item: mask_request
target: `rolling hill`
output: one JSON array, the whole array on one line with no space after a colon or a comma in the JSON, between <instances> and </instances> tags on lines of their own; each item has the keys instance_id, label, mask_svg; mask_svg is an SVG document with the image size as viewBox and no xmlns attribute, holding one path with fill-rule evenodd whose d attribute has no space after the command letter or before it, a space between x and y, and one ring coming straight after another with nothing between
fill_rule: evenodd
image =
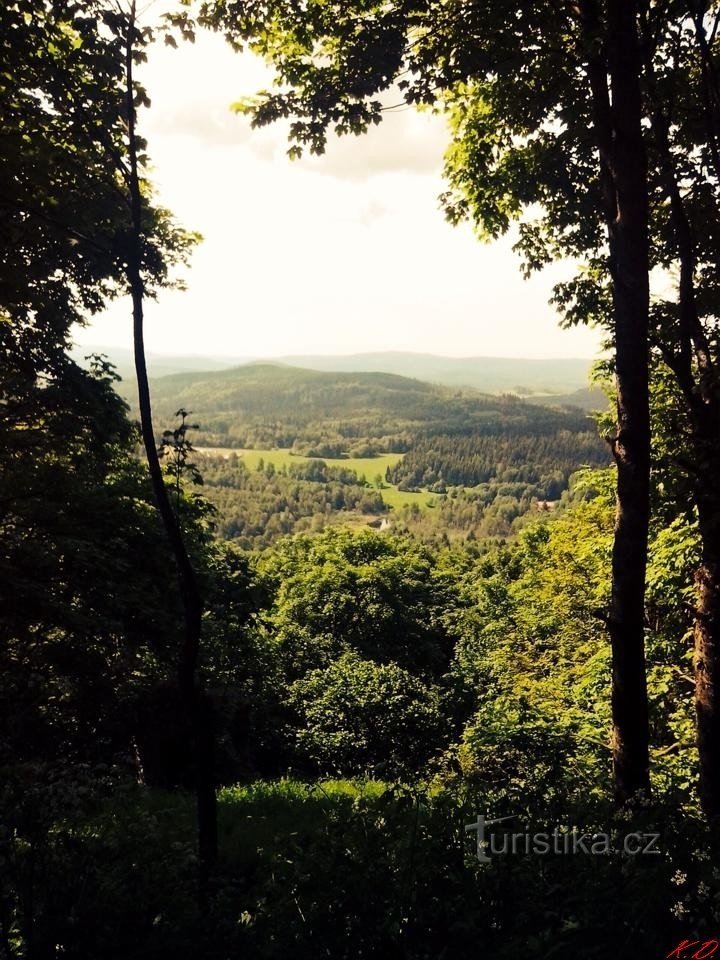
<instances>
[{"instance_id":1,"label":"rolling hill","mask_svg":"<svg viewBox=\"0 0 720 960\"><path fill-rule=\"evenodd\" d=\"M584 432L590 428L586 415L577 409L561 410L524 402L513 396L491 396L472 390L436 385L390 373L372 372L326 372L258 362L220 371L179 373L152 380L155 417L165 427L179 408L190 409L202 428L198 441L208 445L251 448L310 446L324 448L318 455L339 457L343 452L357 455L357 445L374 445L380 450L408 450L419 435L475 433L513 435L527 434L543 435L561 428ZM126 394L131 401L133 393L128 382Z\"/></svg>"},{"instance_id":2,"label":"rolling hill","mask_svg":"<svg viewBox=\"0 0 720 960\"><path fill-rule=\"evenodd\" d=\"M357 353L346 356L289 356L278 358L281 362L309 369L329 371L380 371L451 386L473 387L487 393L513 392L517 393L564 394L587 387L591 362L587 359L532 359L489 357L445 357L436 355L410 352Z\"/></svg>"},{"instance_id":3,"label":"rolling hill","mask_svg":"<svg viewBox=\"0 0 720 960\"><path fill-rule=\"evenodd\" d=\"M418 429L448 418L462 419L465 401L453 398L450 389L386 373L335 373L306 370L288 366L256 363L221 371L176 374L155 379L152 385L155 416L159 426L166 426L180 407L189 409L202 428L198 436L198 443L219 446L254 448L291 447L298 444L320 445L324 456L339 456L339 450L328 450L328 442L347 449L361 439L384 440L383 449L394 448L387 439L390 434L402 448L401 434L407 444ZM477 397L471 404L472 408L497 406L497 399ZM126 394L131 401L134 393L129 384Z\"/></svg>"},{"instance_id":4,"label":"rolling hill","mask_svg":"<svg viewBox=\"0 0 720 960\"><path fill-rule=\"evenodd\" d=\"M375 352L346 355L331 355L285 356L264 361L247 357L149 354L148 361L151 376L157 377L179 373L207 372L233 368L244 364L262 362L274 365L284 365L325 372L376 372L392 374L449 386L472 387L487 393L512 392L531 395L567 395L586 388L591 361L587 359L533 359L482 357L447 357L411 352ZM133 377L132 354L128 349L97 346L74 349L74 354L80 361L87 353L96 352L107 354L125 380Z\"/></svg>"}]
</instances>

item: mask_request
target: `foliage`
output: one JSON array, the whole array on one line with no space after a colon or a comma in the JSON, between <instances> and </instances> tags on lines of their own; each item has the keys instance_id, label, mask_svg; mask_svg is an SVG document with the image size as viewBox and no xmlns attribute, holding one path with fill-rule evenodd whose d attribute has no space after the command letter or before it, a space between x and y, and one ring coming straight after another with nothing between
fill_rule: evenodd
<instances>
[{"instance_id":1,"label":"foliage","mask_svg":"<svg viewBox=\"0 0 720 960\"><path fill-rule=\"evenodd\" d=\"M297 678L311 669L324 667L342 653L350 650L379 663L394 662L419 675L439 676L449 661L452 650L452 638L446 622L446 610L452 602L453 586L435 566L433 553L414 543L367 531L356 533L330 529L321 538L299 537L283 542L262 562L261 569L271 586L273 602L269 621L281 650L288 677Z\"/></svg>"},{"instance_id":2,"label":"foliage","mask_svg":"<svg viewBox=\"0 0 720 960\"><path fill-rule=\"evenodd\" d=\"M8 443L3 446L0 494L4 507L0 530L0 570L8 595L0 613L3 639L2 707L4 732L0 752L4 758L31 759L52 756L57 752L95 756L126 750L131 694L161 672L173 639L166 619L175 607L169 591L169 557L157 539L158 531L149 499L148 485L133 452L135 437L121 401L112 391L112 377L101 361L92 376L67 362L61 376L37 384L8 402Z\"/></svg>"},{"instance_id":3,"label":"foliage","mask_svg":"<svg viewBox=\"0 0 720 960\"><path fill-rule=\"evenodd\" d=\"M392 786L374 781L319 781L314 784L283 780L227 789L220 796L222 864L215 879L215 894L204 915L197 913L188 850L192 825L185 796L141 793L126 786L76 806L80 822L67 815L48 836L32 891L38 904L58 910L51 925L49 913L38 909L34 944L78 957L102 955L110 960L158 960L170 950L181 960L199 955L215 960L239 953L274 960L290 955L309 960L320 953L350 960L403 954L422 960L482 953L503 960L522 955L532 959L612 956L621 941L629 951L665 955L683 939L711 938L719 917L711 892L715 881L716 838L692 817L680 821L665 807L634 828L658 831L661 856L628 856L616 851L604 856L507 854L486 865L478 863L465 825L490 808L482 793ZM563 822L591 832L604 830L620 843L629 825L602 806L586 803L565 808ZM513 807L515 830L555 826L524 807ZM13 954L24 955L26 926L15 926ZM3 886L5 904L16 888Z\"/></svg>"},{"instance_id":4,"label":"foliage","mask_svg":"<svg viewBox=\"0 0 720 960\"><path fill-rule=\"evenodd\" d=\"M168 378L159 385L161 418L180 408L181 424L165 433L166 479L206 596L203 700L216 725L222 803L222 857L200 909L186 785L194 778L175 675L179 598L131 424L107 363L99 358L84 372L65 353L70 329L122 290L129 238L123 187L127 121L121 94L127 19L115 5L19 2L0 10L0 42L6 67L0 78L0 212L6 249L0 268L0 571L6 594L0 612L0 954L20 958L280 957L562 957L657 954L717 926L717 836L697 820L688 644L700 543L693 479L708 468L689 411L713 398L714 382L698 361L690 387L677 376L687 358L675 341L676 303L659 300L653 312L654 509L645 624L656 806L615 816L609 808L609 662L604 615L609 589L613 470L571 471L608 460L582 414L380 374L328 374L262 366ZM529 271L568 253L584 262L579 276L556 292L568 323L609 315L584 55L571 8L497 4L274 2L200 5L202 17L275 62L284 86L252 106L257 123L292 114L295 146L322 150L327 127L357 133L382 116L380 94L402 75L399 88L409 103L442 103L452 126L446 211L494 237L521 217L518 247ZM699 314L711 356L716 347L715 156L691 94L709 63L696 57L698 28L680 4L648 8L656 33L647 80L654 264L673 266L678 242L656 109L675 102L669 161L680 173L696 235ZM510 856L486 866L473 859L464 825L481 811L531 824L660 831L662 855L656 859ZM148 293L166 285L193 242L152 199L144 183L143 267ZM187 434L185 402L197 409L207 440L229 446L295 450L297 461L247 471L237 459L204 462L208 489L221 515L190 486L201 478ZM393 513L393 533L322 528L332 514L384 515L383 484L431 488L424 516L417 502ZM386 476L364 477L347 460L398 453ZM344 776L370 773L403 783L318 780L328 770ZM288 766L314 779L311 783L276 779ZM167 21L184 36L193 33L181 10ZM142 28L136 38L140 60L154 32ZM561 502L542 511L531 507L536 498ZM659 66L672 47L676 67Z\"/></svg>"},{"instance_id":5,"label":"foliage","mask_svg":"<svg viewBox=\"0 0 720 960\"><path fill-rule=\"evenodd\" d=\"M394 663L381 664L362 659L353 652L346 652L324 669L313 670L291 685L290 700L298 715L297 735L299 756L308 758L324 775L333 772L390 778L411 777L442 744L441 721L437 692L430 689L418 678Z\"/></svg>"},{"instance_id":6,"label":"foliage","mask_svg":"<svg viewBox=\"0 0 720 960\"><path fill-rule=\"evenodd\" d=\"M500 419L485 431L470 428L459 434L421 437L386 478L395 483L404 483L412 487L427 487L443 493L448 486L474 487L490 483L523 485L523 494L555 501L566 487L570 474L582 466L600 466L608 463L609 455L599 442L595 432L564 429L544 429L536 424L532 432L519 433Z\"/></svg>"},{"instance_id":7,"label":"foliage","mask_svg":"<svg viewBox=\"0 0 720 960\"><path fill-rule=\"evenodd\" d=\"M4 243L0 308L0 347L26 372L30 364L38 373L66 347L71 325L100 310L107 300L124 289L124 258L127 252L128 213L122 190L125 124L122 82L124 63L123 15L115 8L101 2L31 3L22 1L2 5L0 31L4 69L0 82L0 150L4 161L0 184L0 213ZM165 209L147 202L143 262L149 294L172 283L172 268L183 261L197 236L180 230ZM143 32L139 44L149 39ZM147 97L138 87L139 99Z\"/></svg>"}]
</instances>

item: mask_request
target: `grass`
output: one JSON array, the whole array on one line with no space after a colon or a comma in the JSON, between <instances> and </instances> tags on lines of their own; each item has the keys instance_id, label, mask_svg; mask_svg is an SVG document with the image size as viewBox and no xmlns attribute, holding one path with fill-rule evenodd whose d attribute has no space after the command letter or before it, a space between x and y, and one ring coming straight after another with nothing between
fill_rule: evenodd
<instances>
[{"instance_id":1,"label":"grass","mask_svg":"<svg viewBox=\"0 0 720 960\"><path fill-rule=\"evenodd\" d=\"M213 871L209 902L197 898L195 801L189 793L143 788L133 783L114 791L100 810L88 817L74 792L70 816L40 835L30 817L30 841L21 832L8 861L7 898L22 921L29 891L39 906L32 923L12 928L13 956L30 956L25 931L30 930L44 949L41 956L103 957L109 960L185 960L251 957L255 960L359 960L386 956L429 960L492 957L496 960L538 960L621 956L660 957L681 940L712 929L713 898L694 892L711 887L716 851L712 830L672 802L634 823L660 829L663 857L506 856L488 866L477 862L473 841L464 826L481 811L512 808L523 822L543 824L516 795L516 787L474 785L463 781L429 790L421 783L400 785L360 779L305 782L288 778L225 787L219 792L219 865ZM584 834L612 821L604 800L589 798L550 805ZM677 903L688 904L686 913L675 912ZM31 862L41 863L42 869L27 871ZM536 784L546 796L547 781Z\"/></svg>"},{"instance_id":2,"label":"grass","mask_svg":"<svg viewBox=\"0 0 720 960\"><path fill-rule=\"evenodd\" d=\"M287 448L265 450L259 449L239 449L219 447L198 448L198 452L227 457L234 454L241 458L251 471L256 469L261 458L267 466L270 462L277 468L299 463L316 462L318 458L312 458L295 455ZM392 453L370 458L355 458L339 459L323 458L327 465L353 470L357 473L359 478L363 478L372 483L377 474L384 476L387 468L395 466L403 458L404 454Z\"/></svg>"},{"instance_id":3,"label":"grass","mask_svg":"<svg viewBox=\"0 0 720 960\"><path fill-rule=\"evenodd\" d=\"M283 838L309 837L322 832L328 817L333 814L350 817L359 804L372 806L387 790L387 785L378 781L345 780L321 781L311 784L289 779L275 781L265 781L225 788L219 793L219 830L223 855L227 861L245 863L256 861L263 850L283 849Z\"/></svg>"},{"instance_id":4,"label":"grass","mask_svg":"<svg viewBox=\"0 0 720 960\"><path fill-rule=\"evenodd\" d=\"M401 491L395 486L387 486L380 491L383 499L386 504L393 509L397 509L406 506L411 506L414 502L423 510L434 507L435 501L435 494L423 490L415 492Z\"/></svg>"},{"instance_id":5,"label":"grass","mask_svg":"<svg viewBox=\"0 0 720 960\"><path fill-rule=\"evenodd\" d=\"M272 463L278 469L299 463L312 462L319 459L293 455L288 448L267 450L255 449L242 449L219 447L198 448L198 452L214 456L228 457L234 453L241 458L251 472L256 470L261 459L265 465ZM387 468L391 468L401 461L405 454L389 453L370 458L324 459L325 463L331 467L335 466L355 471L359 478L374 484L375 478L379 475L384 479ZM394 485L384 485L380 492L385 503L392 509L397 509L415 504L423 511L434 505L434 495L426 491L409 492L400 490Z\"/></svg>"}]
</instances>

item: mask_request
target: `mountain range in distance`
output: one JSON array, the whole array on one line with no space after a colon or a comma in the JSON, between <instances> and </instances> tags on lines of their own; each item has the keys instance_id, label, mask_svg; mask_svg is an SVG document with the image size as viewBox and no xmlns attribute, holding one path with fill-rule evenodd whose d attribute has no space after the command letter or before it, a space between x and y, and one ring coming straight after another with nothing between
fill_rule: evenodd
<instances>
[{"instance_id":1,"label":"mountain range in distance","mask_svg":"<svg viewBox=\"0 0 720 960\"><path fill-rule=\"evenodd\" d=\"M450 357L421 353L389 351L336 355L290 355L265 359L255 357L229 356L177 355L149 353L147 358L150 377L156 378L179 373L215 372L255 363L264 363L327 372L383 372L447 386L472 388L491 394L509 392L532 398L546 397L558 402L598 405L602 400L599 392L587 388L592 361L586 358L560 358L538 359L483 357ZM129 349L99 346L77 348L72 352L78 360L91 353L104 353L115 365L120 376L129 380L134 377L132 353Z\"/></svg>"}]
</instances>

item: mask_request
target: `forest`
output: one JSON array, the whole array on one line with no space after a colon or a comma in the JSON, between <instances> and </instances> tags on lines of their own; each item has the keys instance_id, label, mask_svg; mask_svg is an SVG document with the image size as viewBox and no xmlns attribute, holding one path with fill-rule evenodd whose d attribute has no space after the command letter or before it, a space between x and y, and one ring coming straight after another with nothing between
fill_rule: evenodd
<instances>
[{"instance_id":1,"label":"forest","mask_svg":"<svg viewBox=\"0 0 720 960\"><path fill-rule=\"evenodd\" d=\"M334 458L373 455L383 452L404 452L419 434L476 432L486 434L549 434L562 430L597 434L585 411L539 398L537 403L524 402L515 394L487 395L473 389L447 387L401 376L371 372L327 372L267 363L251 363L228 370L164 376L152 379L155 415L164 423L171 422L178 407L190 409L200 421L194 435L196 445L242 448L292 447L297 454ZM135 410L138 394L131 383L122 382L119 389ZM602 449L602 443L595 438L595 447Z\"/></svg>"},{"instance_id":2,"label":"forest","mask_svg":"<svg viewBox=\"0 0 720 960\"><path fill-rule=\"evenodd\" d=\"M717 301L720 272L720 5L676 0L581 0L577 4L368 0L183 1L142 10L131 0L10 0L0 8L0 350L0 957L21 960L202 960L518 958L710 957L720 952L720 391ZM258 127L289 118L289 158L323 152L328 135L361 135L382 120L386 95L443 114L449 127L442 206L450 223L470 222L485 241L513 231L525 274L568 260L578 272L554 289L562 323L599 325L608 347L597 372L612 402L595 413L433 384L381 371L319 371L264 364L149 378L145 344L146 305L164 290L182 291L179 272L202 239L156 200L142 119L154 108L136 73L158 43L180 48L206 29L266 59L277 84L236 106ZM136 380L121 380L104 355L78 361L73 332L115 302L127 304Z\"/></svg>"},{"instance_id":3,"label":"forest","mask_svg":"<svg viewBox=\"0 0 720 960\"><path fill-rule=\"evenodd\" d=\"M253 364L225 372L162 377L151 380L159 425L174 426L169 396L189 403L196 396L186 438L209 500L217 509L217 534L247 549L269 546L281 535L320 529L339 522L359 527L385 512L392 527L430 538L508 536L540 502L559 500L575 470L610 464L609 446L598 435L596 422L580 409L524 403L512 395L492 397L469 390L452 390L396 376L358 373L346 374L316 373L295 368Z\"/></svg>"}]
</instances>

